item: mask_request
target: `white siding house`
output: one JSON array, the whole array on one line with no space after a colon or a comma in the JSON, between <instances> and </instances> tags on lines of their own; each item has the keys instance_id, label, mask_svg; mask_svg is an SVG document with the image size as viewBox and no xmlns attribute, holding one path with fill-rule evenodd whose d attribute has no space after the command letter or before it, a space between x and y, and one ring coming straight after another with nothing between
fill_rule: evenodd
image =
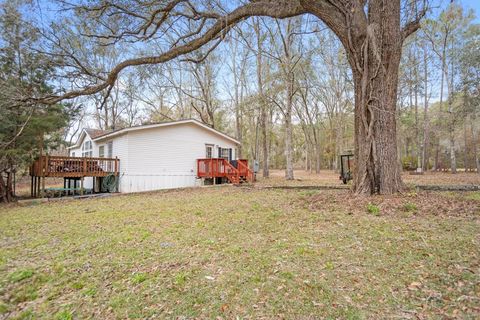
<instances>
[{"instance_id":1,"label":"white siding house","mask_svg":"<svg viewBox=\"0 0 480 320\"><path fill-rule=\"evenodd\" d=\"M196 186L201 184L201 180L197 179L197 159L211 157L226 157L230 160L237 160L237 149L240 143L236 140L196 120L182 120L178 121L133 127L110 132L103 132L98 130L84 129L81 134L76 144L69 148L69 156L116 157L120 158L119 179L119 192L133 192ZM85 187L90 189L93 185L93 177L85 178Z\"/></svg>"}]
</instances>

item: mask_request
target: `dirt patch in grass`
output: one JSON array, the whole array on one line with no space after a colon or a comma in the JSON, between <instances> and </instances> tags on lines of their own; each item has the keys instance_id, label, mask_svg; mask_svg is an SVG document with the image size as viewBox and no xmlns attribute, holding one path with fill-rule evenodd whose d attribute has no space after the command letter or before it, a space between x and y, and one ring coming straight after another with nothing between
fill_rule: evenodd
<instances>
[{"instance_id":1,"label":"dirt patch in grass","mask_svg":"<svg viewBox=\"0 0 480 320\"><path fill-rule=\"evenodd\" d=\"M296 179L291 181L285 181L284 177L285 173L284 170L270 170L270 178L265 179L261 177L261 174L258 174L258 181L257 185L264 186L293 185L341 185L342 183L339 179L339 174L331 170L323 170L318 174L301 170L295 170L294 173ZM447 172L427 172L422 175L412 175L408 172L402 172L402 178L405 183L410 186L419 185L480 185L480 174L460 172L456 174L452 174Z\"/></svg>"},{"instance_id":2,"label":"dirt patch in grass","mask_svg":"<svg viewBox=\"0 0 480 320\"><path fill-rule=\"evenodd\" d=\"M406 172L402 174L402 178L405 183L412 185L480 185L480 174L473 172L458 172L457 174L453 174L446 172L427 172L422 175L413 175Z\"/></svg>"}]
</instances>

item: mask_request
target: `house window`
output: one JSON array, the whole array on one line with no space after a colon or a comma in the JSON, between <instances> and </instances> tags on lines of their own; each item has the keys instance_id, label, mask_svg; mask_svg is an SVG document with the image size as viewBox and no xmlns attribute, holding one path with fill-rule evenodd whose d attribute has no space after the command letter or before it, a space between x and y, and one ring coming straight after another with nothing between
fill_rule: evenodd
<instances>
[{"instance_id":1,"label":"house window","mask_svg":"<svg viewBox=\"0 0 480 320\"><path fill-rule=\"evenodd\" d=\"M113 156L113 142L111 141L107 143L107 156L108 158L112 158Z\"/></svg>"},{"instance_id":2,"label":"house window","mask_svg":"<svg viewBox=\"0 0 480 320\"><path fill-rule=\"evenodd\" d=\"M75 152L72 152L71 155L73 157L75 157Z\"/></svg>"},{"instance_id":3,"label":"house window","mask_svg":"<svg viewBox=\"0 0 480 320\"><path fill-rule=\"evenodd\" d=\"M213 157L213 150L214 146L212 145L207 144L206 147L206 158L210 158L209 159Z\"/></svg>"},{"instance_id":4,"label":"house window","mask_svg":"<svg viewBox=\"0 0 480 320\"><path fill-rule=\"evenodd\" d=\"M93 155L92 141L85 141L82 146L82 157L92 157Z\"/></svg>"},{"instance_id":5,"label":"house window","mask_svg":"<svg viewBox=\"0 0 480 320\"><path fill-rule=\"evenodd\" d=\"M104 147L103 145L99 147L99 157L103 158L105 155L105 145Z\"/></svg>"},{"instance_id":6,"label":"house window","mask_svg":"<svg viewBox=\"0 0 480 320\"><path fill-rule=\"evenodd\" d=\"M224 159L228 161L230 160L230 149L226 148L219 148L219 157Z\"/></svg>"}]
</instances>

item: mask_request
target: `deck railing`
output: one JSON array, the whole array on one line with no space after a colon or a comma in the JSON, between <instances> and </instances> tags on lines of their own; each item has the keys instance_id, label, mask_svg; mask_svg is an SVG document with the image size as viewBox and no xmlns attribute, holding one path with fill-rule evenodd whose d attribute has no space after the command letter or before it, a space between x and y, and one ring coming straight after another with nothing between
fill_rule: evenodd
<instances>
[{"instance_id":1,"label":"deck railing","mask_svg":"<svg viewBox=\"0 0 480 320\"><path fill-rule=\"evenodd\" d=\"M237 160L237 167L234 167L228 160L221 158L206 158L204 159L197 159L197 176L201 178L210 178L225 177L229 179L233 183L239 183L241 179L243 179L249 182L254 182L254 173L249 169L248 164L248 160L245 159Z\"/></svg>"},{"instance_id":2,"label":"deck railing","mask_svg":"<svg viewBox=\"0 0 480 320\"><path fill-rule=\"evenodd\" d=\"M30 169L30 175L38 177L84 177L88 176L95 177L99 177L106 176L113 173L113 174L117 175L119 170L119 158L105 158L83 157L53 156L46 155L38 158L32 165Z\"/></svg>"},{"instance_id":3,"label":"deck railing","mask_svg":"<svg viewBox=\"0 0 480 320\"><path fill-rule=\"evenodd\" d=\"M197 176L200 177L225 177L225 171L224 164L225 160L221 158L208 158L206 159L197 159Z\"/></svg>"},{"instance_id":4,"label":"deck railing","mask_svg":"<svg viewBox=\"0 0 480 320\"><path fill-rule=\"evenodd\" d=\"M248 160L244 159L240 159L237 161L238 165L238 169L240 176L244 176L250 182L254 182L255 178L255 175L253 171L249 168L248 164Z\"/></svg>"}]
</instances>

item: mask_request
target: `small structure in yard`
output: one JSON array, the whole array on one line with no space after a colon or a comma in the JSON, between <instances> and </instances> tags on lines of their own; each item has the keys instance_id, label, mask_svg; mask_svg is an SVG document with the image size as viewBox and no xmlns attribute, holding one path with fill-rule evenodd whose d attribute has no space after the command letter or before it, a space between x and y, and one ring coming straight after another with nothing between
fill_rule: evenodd
<instances>
[{"instance_id":1,"label":"small structure in yard","mask_svg":"<svg viewBox=\"0 0 480 320\"><path fill-rule=\"evenodd\" d=\"M349 183L347 182L353 179L353 167L354 157L353 153L349 152L344 154L340 155L340 175L339 179L345 184Z\"/></svg>"},{"instance_id":2,"label":"small structure in yard","mask_svg":"<svg viewBox=\"0 0 480 320\"><path fill-rule=\"evenodd\" d=\"M105 178L112 176L117 177L118 192L137 192L163 189L189 187L211 184L230 183L237 184L254 181L254 173L250 170L247 159L238 159L239 141L198 121L191 119L138 126L108 132L100 130L84 129L75 144L68 148L70 157L42 157L35 162L34 166L40 166L44 171L35 169L32 177L53 176L66 178L64 189L99 192ZM32 189L38 190L38 179L32 179ZM73 186L69 185L73 181Z\"/></svg>"}]
</instances>

